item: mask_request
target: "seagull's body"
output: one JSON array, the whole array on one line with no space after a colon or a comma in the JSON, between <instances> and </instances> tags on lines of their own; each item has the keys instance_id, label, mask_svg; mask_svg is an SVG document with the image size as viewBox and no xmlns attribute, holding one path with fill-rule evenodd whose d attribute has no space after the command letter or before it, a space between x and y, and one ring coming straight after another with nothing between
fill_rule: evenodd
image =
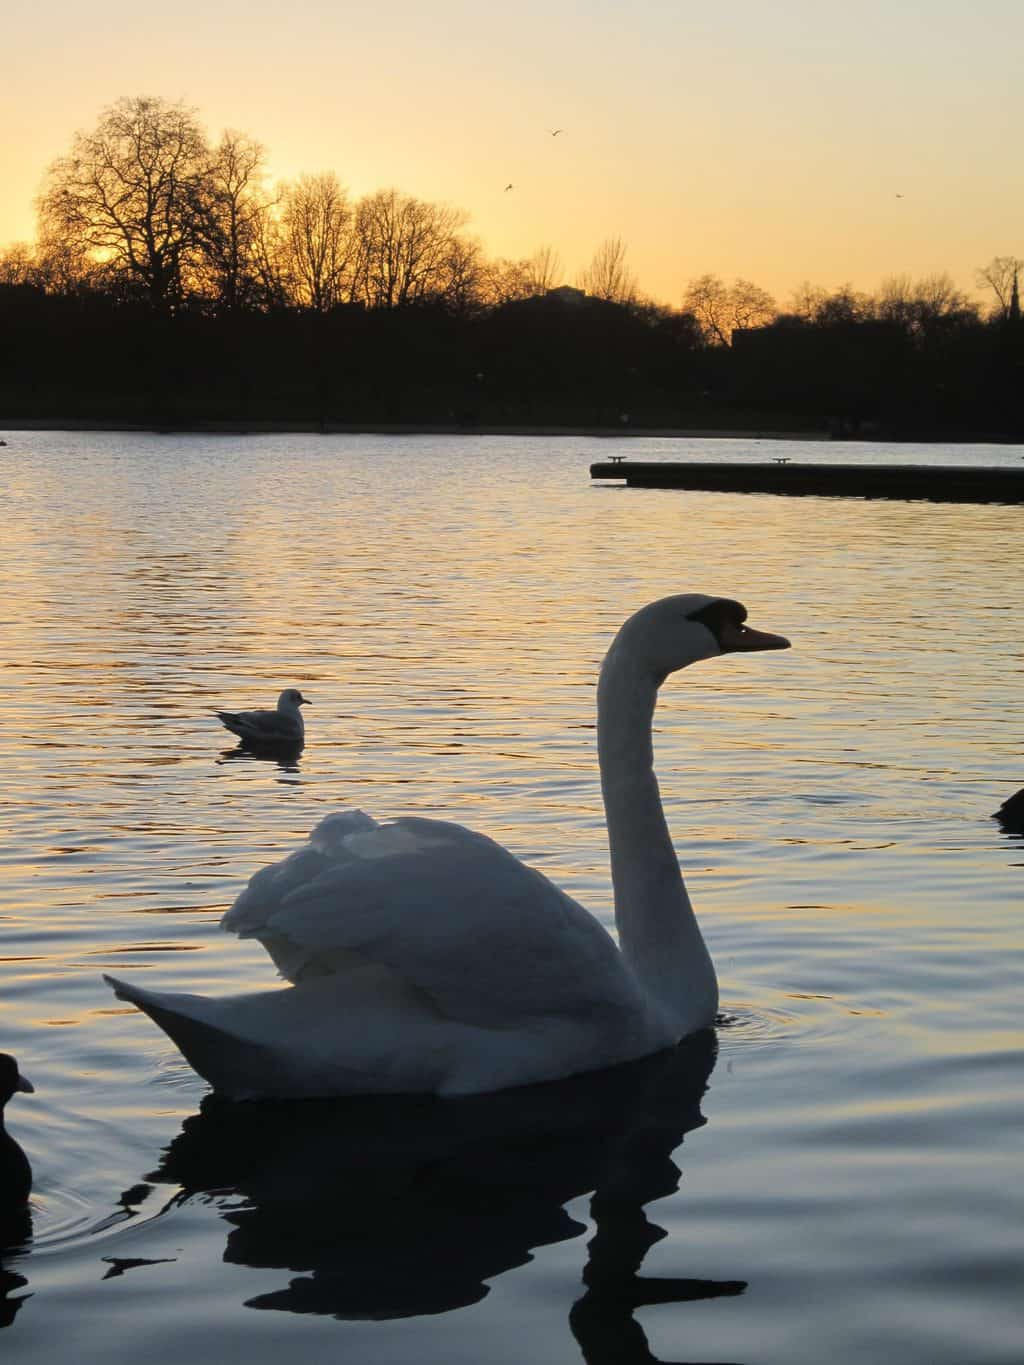
<instances>
[{"instance_id":1,"label":"seagull's body","mask_svg":"<svg viewBox=\"0 0 1024 1365\"><path fill-rule=\"evenodd\" d=\"M300 707L309 702L298 689L288 688L281 692L275 710L262 709L237 712L219 711L215 712L224 726L241 740L244 745L264 746L287 745L301 746L304 742L304 724Z\"/></svg>"}]
</instances>

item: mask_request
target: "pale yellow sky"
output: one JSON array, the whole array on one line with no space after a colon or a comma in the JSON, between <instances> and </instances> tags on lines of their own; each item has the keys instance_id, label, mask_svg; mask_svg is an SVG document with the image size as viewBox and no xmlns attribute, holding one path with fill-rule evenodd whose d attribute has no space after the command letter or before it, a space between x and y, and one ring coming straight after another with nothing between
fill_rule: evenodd
<instances>
[{"instance_id":1,"label":"pale yellow sky","mask_svg":"<svg viewBox=\"0 0 1024 1365\"><path fill-rule=\"evenodd\" d=\"M75 130L93 127L102 109L123 95L155 94L194 106L212 137L233 126L263 141L275 177L333 169L354 195L388 186L464 209L489 255L524 256L547 244L559 253L571 282L605 237L621 236L642 290L659 301L678 305L686 280L704 272L752 279L784 302L801 281L873 290L886 275L946 272L973 293L975 269L997 255L1024 255L1024 177L1020 169L1020 131L1024 124L1024 4L1011 0L863 0L856 6L831 0L734 0L716 7L693 1L524 0L506 11L454 0L397 0L375 8L345 0L294 0L287 8L261 0L181 1L159 14L122 0L53 0L45 7L16 0L5 22L8 59L0 89L0 246L35 235L33 202L48 162L68 149Z\"/></svg>"}]
</instances>

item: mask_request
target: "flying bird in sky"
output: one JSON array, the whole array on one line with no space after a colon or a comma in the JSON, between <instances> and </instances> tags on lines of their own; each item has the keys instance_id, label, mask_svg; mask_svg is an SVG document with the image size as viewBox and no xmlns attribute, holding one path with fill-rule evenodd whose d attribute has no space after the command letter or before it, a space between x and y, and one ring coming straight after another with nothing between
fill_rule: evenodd
<instances>
[{"instance_id":1,"label":"flying bird in sky","mask_svg":"<svg viewBox=\"0 0 1024 1365\"><path fill-rule=\"evenodd\" d=\"M548 130L553 138L557 136L565 130L561 128L558 128L554 130Z\"/></svg>"},{"instance_id":2,"label":"flying bird in sky","mask_svg":"<svg viewBox=\"0 0 1024 1365\"><path fill-rule=\"evenodd\" d=\"M511 191L514 187L512 183L510 183L505 186L505 192Z\"/></svg>"}]
</instances>

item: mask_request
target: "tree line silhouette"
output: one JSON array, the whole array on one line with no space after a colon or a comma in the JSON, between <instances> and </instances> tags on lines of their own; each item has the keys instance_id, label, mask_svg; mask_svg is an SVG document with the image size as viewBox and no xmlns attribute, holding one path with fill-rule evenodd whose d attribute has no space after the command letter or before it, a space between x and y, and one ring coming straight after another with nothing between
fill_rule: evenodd
<instances>
[{"instance_id":1,"label":"tree line silhouette","mask_svg":"<svg viewBox=\"0 0 1024 1365\"><path fill-rule=\"evenodd\" d=\"M690 280L676 309L642 297L621 238L606 238L573 286L565 283L559 255L547 245L523 260L490 259L457 209L386 188L353 201L334 173L307 174L269 190L262 146L230 129L213 145L192 110L158 98L137 97L118 100L49 167L38 203L38 240L0 251L0 412L5 418L175 425L234 424L690 427L829 428L844 435L1020 435L1024 342L1019 299L1020 259L997 256L977 274L993 301L985 312L943 276L889 279L875 295L803 286L785 310L757 284L705 274Z\"/></svg>"}]
</instances>

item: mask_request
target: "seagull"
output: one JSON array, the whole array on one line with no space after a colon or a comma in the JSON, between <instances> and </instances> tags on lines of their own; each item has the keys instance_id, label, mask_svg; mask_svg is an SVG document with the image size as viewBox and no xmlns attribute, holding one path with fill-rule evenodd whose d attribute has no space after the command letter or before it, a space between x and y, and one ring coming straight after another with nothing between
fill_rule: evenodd
<instances>
[{"instance_id":1,"label":"seagull","mask_svg":"<svg viewBox=\"0 0 1024 1365\"><path fill-rule=\"evenodd\" d=\"M304 741L304 722L299 708L309 702L297 688L287 688L279 695L276 710L262 709L239 712L217 711L215 713L227 729L239 737L243 745L269 746L296 745L301 746Z\"/></svg>"},{"instance_id":2,"label":"seagull","mask_svg":"<svg viewBox=\"0 0 1024 1365\"><path fill-rule=\"evenodd\" d=\"M561 128L558 128L554 130L548 130L551 136L555 137L565 131Z\"/></svg>"},{"instance_id":3,"label":"seagull","mask_svg":"<svg viewBox=\"0 0 1024 1365\"><path fill-rule=\"evenodd\" d=\"M512 183L510 183L505 186L505 192L511 191L514 187Z\"/></svg>"}]
</instances>

